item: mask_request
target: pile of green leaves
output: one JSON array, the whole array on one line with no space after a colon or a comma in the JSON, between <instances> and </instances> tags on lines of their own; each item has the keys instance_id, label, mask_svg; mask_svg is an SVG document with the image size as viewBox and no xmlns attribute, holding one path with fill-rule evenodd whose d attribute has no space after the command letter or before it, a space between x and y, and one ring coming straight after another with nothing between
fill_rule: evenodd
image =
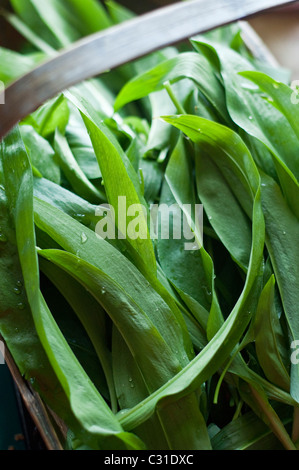
<instances>
[{"instance_id":1,"label":"pile of green leaves","mask_svg":"<svg viewBox=\"0 0 299 470\"><path fill-rule=\"evenodd\" d=\"M191 39L187 44L162 50L67 90L24 119L1 143L0 190L0 331L21 373L40 394L46 404L64 420L70 430L67 448L94 449L178 449L192 450L297 449L299 436L299 366L295 347L299 339L299 223L298 187L299 167L299 114L287 71L258 62L243 43L241 27L237 24ZM10 0L15 13L5 13L6 19L25 37L26 44L21 52L0 48L0 79L7 84L81 37L131 18L132 13L110 0L103 5L94 0ZM204 205L203 242L200 249L184 250L184 240L145 237L110 240L98 237L95 232L100 219L98 206L109 204L116 210L116 223L122 215L118 197L125 195L128 207L140 203L149 209L152 204ZM186 216L197 240L201 239L192 212ZM139 218L139 230L149 231L146 214Z\"/></svg>"}]
</instances>

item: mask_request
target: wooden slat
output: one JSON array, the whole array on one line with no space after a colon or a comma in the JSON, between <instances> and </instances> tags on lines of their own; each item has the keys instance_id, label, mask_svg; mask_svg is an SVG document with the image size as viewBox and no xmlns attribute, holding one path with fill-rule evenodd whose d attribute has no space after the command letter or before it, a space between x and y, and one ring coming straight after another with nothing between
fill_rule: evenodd
<instances>
[{"instance_id":1,"label":"wooden slat","mask_svg":"<svg viewBox=\"0 0 299 470\"><path fill-rule=\"evenodd\" d=\"M179 42L192 36L238 20L247 18L262 11L295 2L288 0L188 0L190 1L175 4L138 17L99 33L90 36L81 40L15 82L6 89L5 96L0 96L0 103L4 101L0 109L0 138L7 134L20 120L30 114L47 100L73 85L161 48Z\"/></svg>"},{"instance_id":2,"label":"wooden slat","mask_svg":"<svg viewBox=\"0 0 299 470\"><path fill-rule=\"evenodd\" d=\"M274 67L279 67L279 63L270 51L263 41L250 24L244 21L240 21L239 23L241 27L242 35L243 40L247 47L256 59L263 63L266 63Z\"/></svg>"},{"instance_id":3,"label":"wooden slat","mask_svg":"<svg viewBox=\"0 0 299 470\"><path fill-rule=\"evenodd\" d=\"M46 408L40 397L29 385L24 379L20 373L8 349L5 345L5 362L11 374L15 384L30 415L42 438L46 446L47 450L63 450L63 447L53 426ZM5 343L1 335L0 340L5 344Z\"/></svg>"}]
</instances>

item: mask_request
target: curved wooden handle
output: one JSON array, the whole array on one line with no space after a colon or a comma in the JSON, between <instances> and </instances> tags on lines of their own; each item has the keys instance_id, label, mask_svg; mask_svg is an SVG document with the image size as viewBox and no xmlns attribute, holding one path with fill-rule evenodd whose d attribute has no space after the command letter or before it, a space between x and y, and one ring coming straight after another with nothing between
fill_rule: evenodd
<instances>
[{"instance_id":1,"label":"curved wooden handle","mask_svg":"<svg viewBox=\"0 0 299 470\"><path fill-rule=\"evenodd\" d=\"M75 43L69 48L62 51L13 83L0 96L0 103L5 102L0 107L0 138L4 137L19 121L33 112L46 101L68 88L80 82L166 46L171 45L195 35L238 20L247 18L265 10L296 2L294 0L233 0L191 0L187 2L179 3L159 9L87 37Z\"/></svg>"}]
</instances>

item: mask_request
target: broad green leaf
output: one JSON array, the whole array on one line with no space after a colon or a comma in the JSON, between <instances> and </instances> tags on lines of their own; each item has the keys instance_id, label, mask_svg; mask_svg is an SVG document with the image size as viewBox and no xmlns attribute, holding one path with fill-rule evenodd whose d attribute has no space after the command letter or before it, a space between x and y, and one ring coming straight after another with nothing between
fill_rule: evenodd
<instances>
[{"instance_id":1,"label":"broad green leaf","mask_svg":"<svg viewBox=\"0 0 299 470\"><path fill-rule=\"evenodd\" d=\"M59 166L57 161L55 157L55 152L49 142L37 133L33 127L26 125L21 125L20 128L21 135L27 151L30 160L32 165L39 171L41 175L56 184L60 184L61 180L61 174Z\"/></svg>"},{"instance_id":2,"label":"broad green leaf","mask_svg":"<svg viewBox=\"0 0 299 470\"><path fill-rule=\"evenodd\" d=\"M274 299L275 287L275 280L273 275L264 288L261 295L254 322L255 340L255 346L260 364L267 378L272 382L276 384L285 390L289 391L290 385L290 378L281 358L278 344L283 335L279 322L278 315L275 309Z\"/></svg>"},{"instance_id":3,"label":"broad green leaf","mask_svg":"<svg viewBox=\"0 0 299 470\"><path fill-rule=\"evenodd\" d=\"M48 44L52 49L56 49L59 47L59 43L52 33L48 27L43 21L31 0L9 0L15 12L29 30L31 30L36 38L40 37L42 44Z\"/></svg>"},{"instance_id":4,"label":"broad green leaf","mask_svg":"<svg viewBox=\"0 0 299 470\"><path fill-rule=\"evenodd\" d=\"M152 241L150 238L148 223L147 206L142 194L138 177L134 169L126 155L107 127L101 121L97 116L92 106L87 103L82 104L75 99L74 101L80 110L91 139L103 178L108 201L115 211L117 229L125 236L127 241L142 259L149 271L156 272L156 263ZM134 214L128 214L129 221L121 221L121 217L127 214L128 210L133 209ZM84 105L88 106L87 110Z\"/></svg>"},{"instance_id":5,"label":"broad green leaf","mask_svg":"<svg viewBox=\"0 0 299 470\"><path fill-rule=\"evenodd\" d=\"M158 257L162 268L166 276L177 291L200 324L205 330L207 326L208 312L210 311L212 299L212 286L211 279L212 273L207 264L205 257L202 261L200 249L189 250L184 247L186 243L191 244L190 240L184 240L184 233L179 232L180 238L176 235L177 227L181 228L183 215L181 209L177 206L177 202L173 196L166 182L164 183L160 201L159 231L157 243ZM169 211L162 210L163 204ZM189 273L192 271L193 275L190 279Z\"/></svg>"},{"instance_id":6,"label":"broad green leaf","mask_svg":"<svg viewBox=\"0 0 299 470\"><path fill-rule=\"evenodd\" d=\"M54 144L57 159L63 172L76 194L91 203L98 204L105 200L104 196L89 180L81 169L74 156L69 146L67 139L57 129L55 133Z\"/></svg>"},{"instance_id":7,"label":"broad green leaf","mask_svg":"<svg viewBox=\"0 0 299 470\"><path fill-rule=\"evenodd\" d=\"M196 171L196 183L198 195L203 205L209 221L222 243L227 249L232 257L245 272L248 266L251 246L251 225L250 221L240 205L228 183L210 154L199 148L196 154L196 159L195 163Z\"/></svg>"},{"instance_id":8,"label":"broad green leaf","mask_svg":"<svg viewBox=\"0 0 299 470\"><path fill-rule=\"evenodd\" d=\"M180 129L184 131L187 135L201 147L202 143L204 144L204 149L207 150L207 144L209 144L208 148L210 155L213 155L213 159L225 175L224 170L227 168L228 156L230 160L231 169L235 172L241 169L247 178L246 186L250 188L250 192L254 194L259 183L259 177L255 166L251 156L239 137L231 131L218 124L208 122L198 117L186 116L164 118L171 122ZM226 153L226 160L222 159ZM227 164L224 166L224 161ZM261 187L264 191L264 186Z\"/></svg>"},{"instance_id":9,"label":"broad green leaf","mask_svg":"<svg viewBox=\"0 0 299 470\"><path fill-rule=\"evenodd\" d=\"M107 312L121 333L131 350L140 353L136 356L136 360L140 368L147 377L146 382L148 387L151 391L157 388L161 383L160 381L166 381L180 369L180 364L176 357L171 353L170 346L165 341L150 319L143 310L140 304L135 301L124 291L122 287L109 277L102 271L92 265L70 253L57 250L42 250L38 254L55 263L83 284L86 289L91 293ZM156 373L153 371L159 371L160 375Z\"/></svg>"},{"instance_id":10,"label":"broad green leaf","mask_svg":"<svg viewBox=\"0 0 299 470\"><path fill-rule=\"evenodd\" d=\"M39 33L35 33L26 22L22 20L19 16L9 12L5 12L4 15L5 19L10 23L13 28L27 40L29 44L33 45L39 52L37 53L43 53L47 56L54 56L56 53L55 48L51 47L48 42L43 40L40 36Z\"/></svg>"},{"instance_id":11,"label":"broad green leaf","mask_svg":"<svg viewBox=\"0 0 299 470\"><path fill-rule=\"evenodd\" d=\"M34 193L35 197L47 202L53 206L58 208L78 221L84 226L88 226L89 228L94 229L99 219L97 215L97 206L88 202L72 192L44 178L34 178L33 184L34 186Z\"/></svg>"},{"instance_id":12,"label":"broad green leaf","mask_svg":"<svg viewBox=\"0 0 299 470\"><path fill-rule=\"evenodd\" d=\"M292 407L296 406L296 401L291 397L290 393L286 392L263 377L256 372L251 369L246 363L241 354L236 354L238 355L234 355L233 359L230 363L228 369L228 373L235 375L235 379L237 380L241 379L250 385L255 386L263 390L263 392L267 395L268 399L283 403ZM238 350L242 351L242 342ZM258 300L257 303L258 306Z\"/></svg>"},{"instance_id":13,"label":"broad green leaf","mask_svg":"<svg viewBox=\"0 0 299 470\"><path fill-rule=\"evenodd\" d=\"M258 300L260 294L259 279L261 275L261 268L265 236L265 231L264 220L261 206L259 185L258 185L253 208L253 226L252 230L253 234L251 257L245 284L242 292L233 310L222 326L202 351L179 373L164 386L155 392L148 398L122 416L120 421L126 429L137 426L136 424L144 421L147 417L151 415L159 403L160 407L184 395L197 388L216 372L233 350L246 328L251 319L252 311L256 308Z\"/></svg>"},{"instance_id":14,"label":"broad green leaf","mask_svg":"<svg viewBox=\"0 0 299 470\"><path fill-rule=\"evenodd\" d=\"M136 302L111 278L95 267L72 254L55 250L46 250L39 253L57 264L82 283L103 306L120 332L135 359L144 378L147 388L150 393L169 380L181 369L179 361L153 324L140 305ZM200 413L195 395L180 399L177 403L173 403L158 413L169 444L172 449L176 449L180 446L193 449L207 448L209 444L206 428ZM182 432L178 431L177 427L180 423L182 427ZM198 428L198 436L194 431Z\"/></svg>"},{"instance_id":15,"label":"broad green leaf","mask_svg":"<svg viewBox=\"0 0 299 470\"><path fill-rule=\"evenodd\" d=\"M122 409L129 409L136 405L148 395L148 391L145 382L133 356L126 343L116 327L114 325L112 337L112 355L114 380L117 396L120 407L120 415ZM170 449L161 424L156 413L143 424L133 431L146 443L148 450Z\"/></svg>"},{"instance_id":16,"label":"broad green leaf","mask_svg":"<svg viewBox=\"0 0 299 470\"><path fill-rule=\"evenodd\" d=\"M140 99L152 93L163 89L165 82L175 83L177 81L186 78L193 80L200 90L217 111L224 121L227 119L227 112L224 101L223 89L214 74L209 63L204 57L192 52L186 52L165 61L148 71L141 74L127 83L120 92L115 102L115 110L119 109L129 102Z\"/></svg>"},{"instance_id":17,"label":"broad green leaf","mask_svg":"<svg viewBox=\"0 0 299 470\"><path fill-rule=\"evenodd\" d=\"M79 0L63 0L62 2L68 15L68 19L71 24L83 35L88 35L96 32L111 26L111 21L108 15L104 6L99 2L95 0L87 0L83 3Z\"/></svg>"},{"instance_id":18,"label":"broad green leaf","mask_svg":"<svg viewBox=\"0 0 299 470\"><path fill-rule=\"evenodd\" d=\"M241 383L240 388L241 396L244 400L261 419L265 422L280 441L283 445L286 450L296 450L295 444L292 441L281 420L278 415L274 409L271 405L264 392L260 387L256 386L252 386L247 384Z\"/></svg>"},{"instance_id":19,"label":"broad green leaf","mask_svg":"<svg viewBox=\"0 0 299 470\"><path fill-rule=\"evenodd\" d=\"M71 150L78 164L89 180L100 179L101 175L98 163L90 139L83 121L80 114L74 112L71 108L70 118L66 128L65 135Z\"/></svg>"},{"instance_id":20,"label":"broad green leaf","mask_svg":"<svg viewBox=\"0 0 299 470\"><path fill-rule=\"evenodd\" d=\"M234 194L247 215L251 218L252 210L252 205L255 194L259 186L259 174L251 155L248 149L240 137L233 131L227 127L220 124L206 120L197 116L186 115L182 116L162 117L165 121L170 122L181 130L204 151L209 153L229 183Z\"/></svg>"},{"instance_id":21,"label":"broad green leaf","mask_svg":"<svg viewBox=\"0 0 299 470\"><path fill-rule=\"evenodd\" d=\"M106 379L110 395L110 401L113 412L117 413L117 406L115 390L113 381L111 355L108 344L109 337L105 321L106 313L100 305L83 287L64 271L60 269L52 263L48 263L44 259L40 259L41 270L59 290L65 299L70 305L85 329L93 345L103 369Z\"/></svg>"},{"instance_id":22,"label":"broad green leaf","mask_svg":"<svg viewBox=\"0 0 299 470\"><path fill-rule=\"evenodd\" d=\"M226 91L227 108L233 121L248 134L254 137L263 143L270 151L273 157L275 168L284 192L290 206L296 215L299 216L297 205L293 203L299 196L299 187L297 179L294 175L298 173L298 157L296 151L298 141L296 135L291 126L283 114L272 106L269 102L265 100L259 89L240 74L240 72L255 70L253 65L237 53L220 45L216 45L209 43L210 47L216 52L221 64L221 71ZM194 44L202 42L195 39Z\"/></svg>"},{"instance_id":23,"label":"broad green leaf","mask_svg":"<svg viewBox=\"0 0 299 470\"><path fill-rule=\"evenodd\" d=\"M117 444L129 448L140 448L141 442L133 435L125 433L117 420L80 365L55 322L43 298L39 288L39 269L35 243L35 236L33 214L33 192L32 175L29 160L17 129L7 137L3 163L8 202L15 223L17 244L24 281L24 287L31 310L37 333L58 379L68 399L76 420L81 424L78 431L93 448L101 448L103 441L109 446L109 438L113 442L112 446Z\"/></svg>"},{"instance_id":24,"label":"broad green leaf","mask_svg":"<svg viewBox=\"0 0 299 470\"><path fill-rule=\"evenodd\" d=\"M271 434L271 432L265 423L257 417L255 413L251 411L246 413L235 420L232 421L222 429L212 439L213 450L251 450L255 449L266 450L277 450L281 448L278 439L271 440L269 447L266 447L265 442L265 438ZM287 424L291 422L291 416L290 409L286 408L282 408L283 420L284 424Z\"/></svg>"},{"instance_id":25,"label":"broad green leaf","mask_svg":"<svg viewBox=\"0 0 299 470\"><path fill-rule=\"evenodd\" d=\"M290 341L296 341L299 336L297 316L298 295L298 291L297 287L298 283L299 251L298 243L299 239L299 222L288 206L277 183L271 178L262 173L262 198L263 210L265 215L266 229L267 236L266 241L282 302L290 333ZM291 364L291 394L296 401L299 402L299 368L298 364Z\"/></svg>"},{"instance_id":26,"label":"broad green leaf","mask_svg":"<svg viewBox=\"0 0 299 470\"><path fill-rule=\"evenodd\" d=\"M15 11L27 26L33 31L35 35L40 36L44 42L49 44L53 48L58 49L66 46L83 36L94 33L111 25L111 22L103 6L94 0L87 0L83 3L77 0L49 0L45 1L27 0L10 0Z\"/></svg>"},{"instance_id":27,"label":"broad green leaf","mask_svg":"<svg viewBox=\"0 0 299 470\"><path fill-rule=\"evenodd\" d=\"M0 72L0 79L4 84L8 84L33 69L37 64L43 60L44 55L40 53L33 53L25 55L2 47L0 47L0 61L1 65Z\"/></svg>"},{"instance_id":28,"label":"broad green leaf","mask_svg":"<svg viewBox=\"0 0 299 470\"><path fill-rule=\"evenodd\" d=\"M134 17L135 15L134 13L124 6L112 0L105 0L105 4L112 19L115 24L122 23L120 22L126 21Z\"/></svg>"},{"instance_id":29,"label":"broad green leaf","mask_svg":"<svg viewBox=\"0 0 299 470\"><path fill-rule=\"evenodd\" d=\"M236 133L224 126L196 116L187 115L162 118L181 130L198 145L199 150L211 155L212 158L221 171L223 175L230 183L232 190L249 217L251 217L252 205L252 201L259 185L259 176L251 156L246 146ZM218 302L214 296L215 301L212 307L208 325L209 339L217 330L222 322L221 314L219 309ZM212 278L211 283L214 283L214 274L212 270Z\"/></svg>"},{"instance_id":30,"label":"broad green leaf","mask_svg":"<svg viewBox=\"0 0 299 470\"><path fill-rule=\"evenodd\" d=\"M142 173L143 178L144 182L144 196L149 206L152 204L156 203L159 197L161 188L164 171L162 164L156 161L148 159L143 158L139 160L139 169Z\"/></svg>"},{"instance_id":31,"label":"broad green leaf","mask_svg":"<svg viewBox=\"0 0 299 470\"><path fill-rule=\"evenodd\" d=\"M176 145L179 134L175 128L157 118L162 115L168 115L176 112L176 108L170 97L165 89L148 94L151 108L151 122L149 135L145 150L150 154L153 152L162 151L172 151ZM176 99L184 109L187 105L191 94L197 91L195 84L191 80L183 79L171 85L171 89ZM205 100L207 104L207 106L209 101Z\"/></svg>"},{"instance_id":32,"label":"broad green leaf","mask_svg":"<svg viewBox=\"0 0 299 470\"><path fill-rule=\"evenodd\" d=\"M241 73L242 76L252 81L257 85L273 99L269 100L271 104L282 112L290 124L299 139L298 111L297 104L297 95L295 90L283 83L275 80L265 74L255 71L250 72L245 72ZM299 160L297 157L293 163L294 173L297 179L299 179Z\"/></svg>"},{"instance_id":33,"label":"broad green leaf","mask_svg":"<svg viewBox=\"0 0 299 470\"><path fill-rule=\"evenodd\" d=\"M68 122L70 113L67 101L63 94L57 97L50 100L43 105L36 111L28 117L29 123L33 125L33 126L42 137L47 138L56 132L57 127L63 135ZM26 117L24 121L26 124Z\"/></svg>"},{"instance_id":34,"label":"broad green leaf","mask_svg":"<svg viewBox=\"0 0 299 470\"><path fill-rule=\"evenodd\" d=\"M72 416L67 399L52 368L36 331L24 285L24 280L18 251L13 213L13 207L10 200L11 187L5 182L0 189L0 225L1 229L0 236L0 263L1 281L0 304L0 331L16 364L24 378L29 381L40 394L43 399L62 416ZM15 149L11 153L11 137L7 137L1 144L1 159L3 163L7 158L14 157L14 152L20 149L19 145L15 143ZM16 137L15 132L11 136Z\"/></svg>"},{"instance_id":35,"label":"broad green leaf","mask_svg":"<svg viewBox=\"0 0 299 470\"><path fill-rule=\"evenodd\" d=\"M221 324L221 317L214 288L214 270L212 261L202 245L201 222L201 214L197 213L195 205L198 201L196 201L190 162L187 157L187 152L181 139L180 139L168 163L165 174L165 182L163 186L160 203L171 207L179 205L179 213L175 210L172 216L172 235L169 240L163 240L163 225L158 242L158 254L163 268L171 281L179 291L187 305L203 327L207 328L207 313L211 311L217 329ZM175 240L174 232L179 224L187 225L191 235L194 234L194 240ZM188 274L191 270L194 274L191 280ZM192 242L197 246L191 251ZM189 301L189 297L193 298L196 302ZM161 220L161 225L166 222L168 220ZM167 211L166 216L170 217ZM191 182L186 185L186 181ZM181 237L185 236L184 232Z\"/></svg>"},{"instance_id":36,"label":"broad green leaf","mask_svg":"<svg viewBox=\"0 0 299 470\"><path fill-rule=\"evenodd\" d=\"M43 22L44 26L48 28L57 42L58 48L66 47L80 38L80 35L73 26L69 20L69 10L64 5L62 1L56 0L30 0L30 2L37 13Z\"/></svg>"},{"instance_id":37,"label":"broad green leaf","mask_svg":"<svg viewBox=\"0 0 299 470\"><path fill-rule=\"evenodd\" d=\"M82 227L81 224L58 209L43 201L35 199L35 224L67 251L76 255L104 272L116 282L138 303L141 297L143 303L142 307L162 334L166 342L176 354L181 364L185 364L187 356L192 357L192 350L189 336L182 316L174 302L159 284L156 277L150 278L150 283L125 256L103 239L97 236L95 232L86 227Z\"/></svg>"}]
</instances>

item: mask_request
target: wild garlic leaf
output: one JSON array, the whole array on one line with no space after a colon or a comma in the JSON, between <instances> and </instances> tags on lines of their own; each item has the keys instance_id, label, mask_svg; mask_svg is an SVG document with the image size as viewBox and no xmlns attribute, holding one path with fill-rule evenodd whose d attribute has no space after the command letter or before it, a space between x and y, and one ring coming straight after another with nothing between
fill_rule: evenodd
<instances>
[{"instance_id":1,"label":"wild garlic leaf","mask_svg":"<svg viewBox=\"0 0 299 470\"><path fill-rule=\"evenodd\" d=\"M28 157L17 129L7 137L3 163L4 174L9 207L13 213L19 257L24 280L24 287L38 336L63 390L68 399L74 416L70 418L70 426L75 424L79 434L85 434L87 440L93 448L98 448L102 440L117 439L126 448L140 448L143 444L134 436L124 432L115 416L89 379L86 373L74 355L57 325L42 295L39 285L39 268L36 247L33 208L33 188L31 168ZM81 427L76 423L80 422Z\"/></svg>"},{"instance_id":2,"label":"wild garlic leaf","mask_svg":"<svg viewBox=\"0 0 299 470\"><path fill-rule=\"evenodd\" d=\"M278 343L283 334L279 322L278 315L275 309L274 299L275 279L273 275L264 288L261 295L258 306L254 322L255 340L255 346L260 364L267 378L272 382L278 385L283 389L289 391L290 387L290 379L288 371L286 370L280 355Z\"/></svg>"},{"instance_id":3,"label":"wild garlic leaf","mask_svg":"<svg viewBox=\"0 0 299 470\"><path fill-rule=\"evenodd\" d=\"M127 83L120 92L116 99L114 107L116 111L128 103L146 96L151 93L163 89L165 82L175 83L180 80L188 78L194 81L204 95L223 119L227 120L227 112L224 101L223 89L214 74L209 63L204 57L192 52L186 52L165 61L150 70L139 75Z\"/></svg>"}]
</instances>

